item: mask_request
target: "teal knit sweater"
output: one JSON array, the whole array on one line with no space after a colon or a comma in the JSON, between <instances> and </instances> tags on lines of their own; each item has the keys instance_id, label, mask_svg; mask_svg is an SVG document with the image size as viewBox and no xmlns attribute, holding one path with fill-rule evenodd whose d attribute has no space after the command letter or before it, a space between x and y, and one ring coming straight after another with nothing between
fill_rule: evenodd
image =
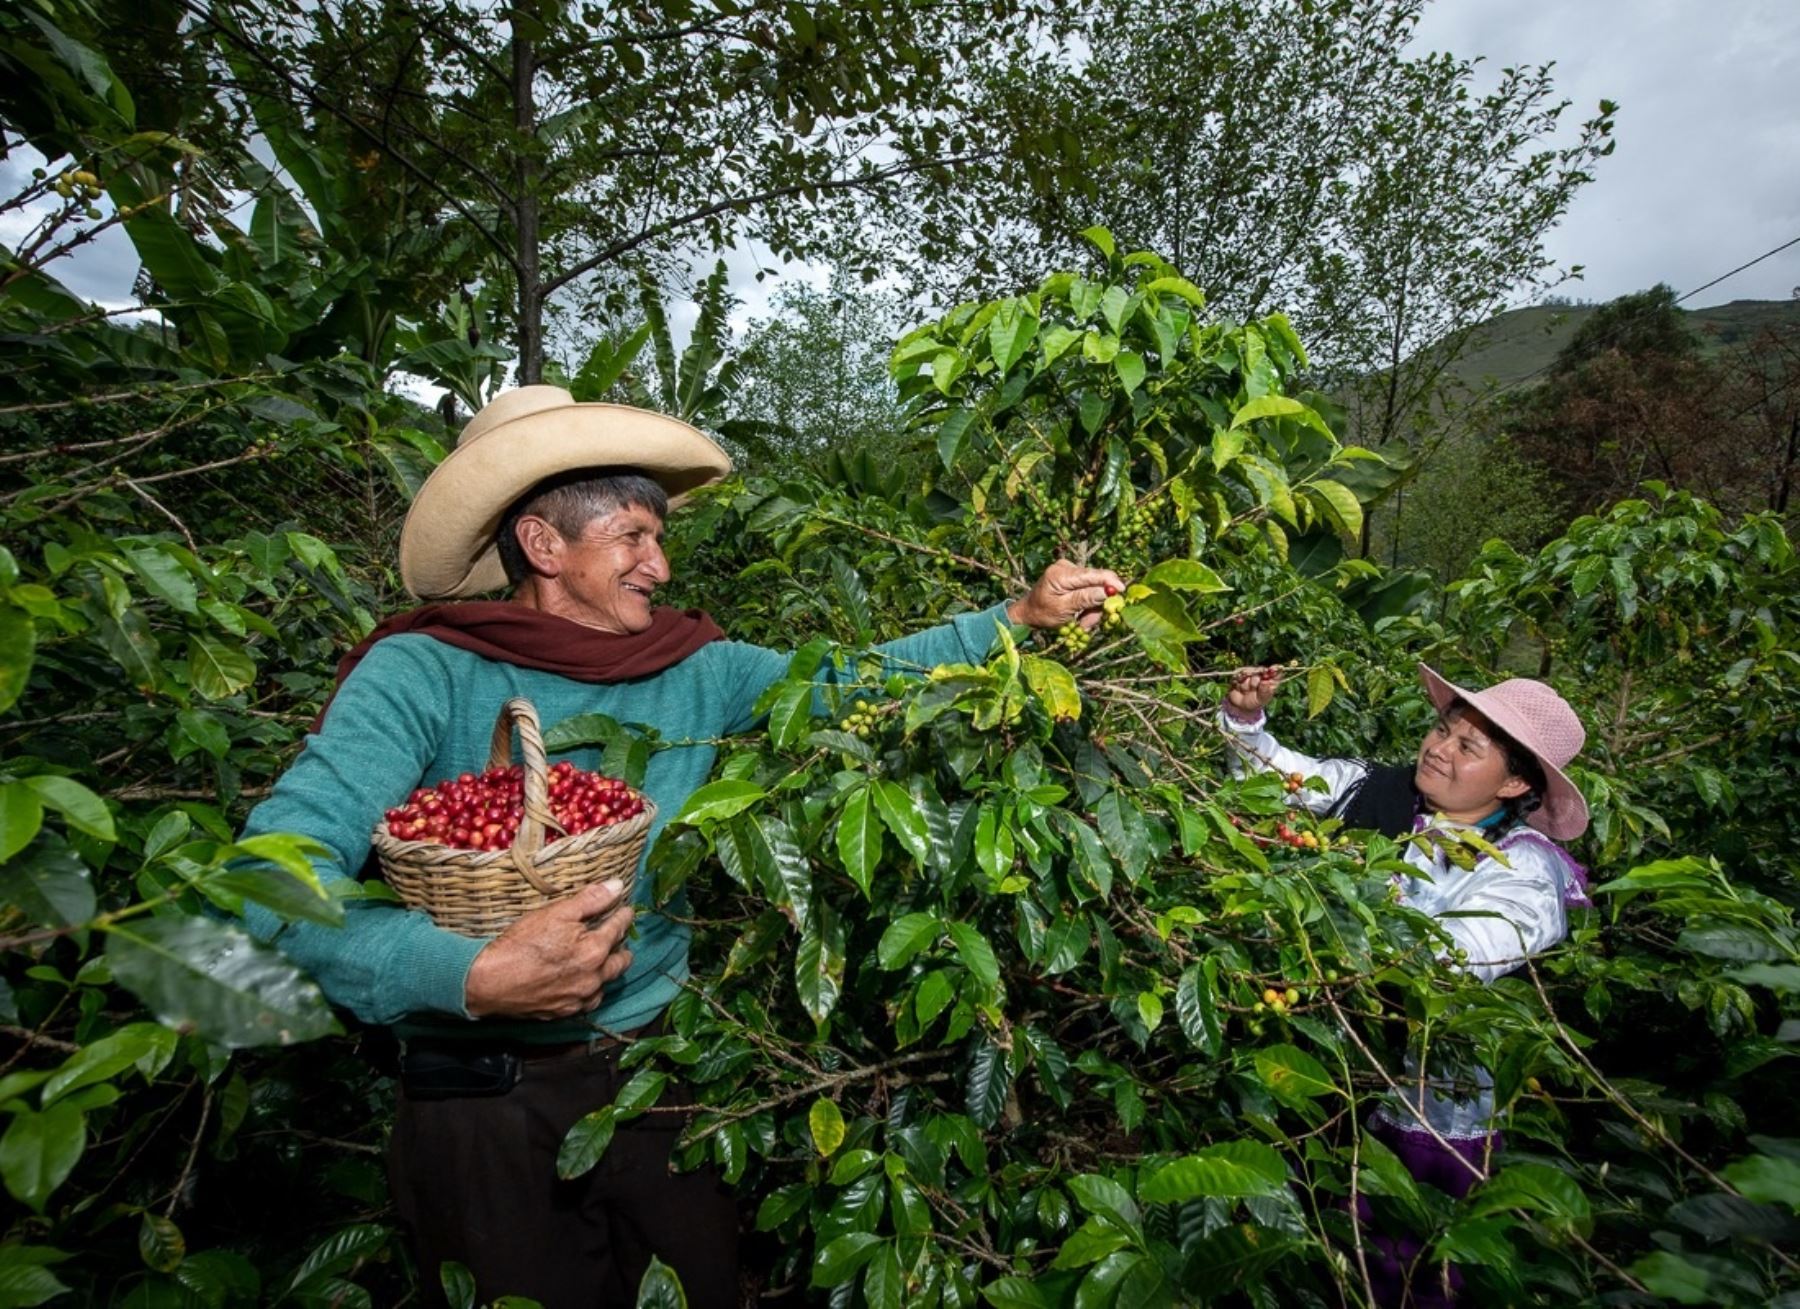
<instances>
[{"instance_id":1,"label":"teal knit sweater","mask_svg":"<svg viewBox=\"0 0 1800 1309\"><path fill-rule=\"evenodd\" d=\"M755 700L786 672L788 656L748 644L718 640L653 677L599 686L487 659L420 634L403 634L378 642L342 684L322 726L249 819L245 833L292 832L316 838L332 853L316 863L325 882L355 876L369 855L371 834L386 809L400 805L414 788L485 767L495 717L506 698L529 698L546 728L577 714L601 712L622 723L650 724L673 746L653 753L642 788L658 807L649 843L710 774L717 750L709 741L753 727ZM588 1019L558 1022L470 1021L464 1003L466 973L485 942L436 927L425 914L378 901L349 901L342 927L282 922L262 907L247 907L245 919L257 938L273 942L315 977L329 998L367 1022L395 1026L402 1035L490 1035L537 1041L564 1041L593 1035L594 1024L611 1031L632 1030L654 1019L675 995L688 970L689 928L647 910L651 879L640 874L633 964ZM911 669L986 658L1006 610L997 606L877 647L892 668ZM598 752L589 748L560 755L589 770L598 766Z\"/></svg>"}]
</instances>

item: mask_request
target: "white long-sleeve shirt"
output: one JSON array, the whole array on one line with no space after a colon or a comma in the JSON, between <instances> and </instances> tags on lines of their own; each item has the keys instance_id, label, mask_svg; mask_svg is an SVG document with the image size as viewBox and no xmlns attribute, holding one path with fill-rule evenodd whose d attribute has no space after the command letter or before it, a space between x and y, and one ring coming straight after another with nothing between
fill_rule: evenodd
<instances>
[{"instance_id":1,"label":"white long-sleeve shirt","mask_svg":"<svg viewBox=\"0 0 1800 1309\"><path fill-rule=\"evenodd\" d=\"M1551 948L1568 935L1566 903L1584 899L1574 862L1546 836L1522 825L1516 825L1490 842L1504 855L1504 862L1482 854L1468 870L1454 864L1435 841L1410 841L1402 857L1416 872L1395 877L1402 902L1433 917L1468 957L1457 965L1488 983L1519 966L1525 957ZM1366 764L1351 759L1317 759L1281 745L1267 729L1264 715L1247 724L1222 711L1219 717L1233 746L1231 764L1234 776L1269 770L1322 779L1325 791L1304 788L1290 796L1289 803L1317 814L1327 814L1368 772ZM1445 1137L1468 1138L1492 1131L1491 1076L1479 1069L1474 1078L1481 1091L1472 1099L1447 1096L1432 1088L1448 1084L1428 1077L1421 1086L1415 1070L1407 1093L1429 1123ZM1421 814L1415 821L1414 832L1476 830L1434 814ZM1396 1106L1377 1111L1402 1128L1417 1128L1411 1113Z\"/></svg>"}]
</instances>

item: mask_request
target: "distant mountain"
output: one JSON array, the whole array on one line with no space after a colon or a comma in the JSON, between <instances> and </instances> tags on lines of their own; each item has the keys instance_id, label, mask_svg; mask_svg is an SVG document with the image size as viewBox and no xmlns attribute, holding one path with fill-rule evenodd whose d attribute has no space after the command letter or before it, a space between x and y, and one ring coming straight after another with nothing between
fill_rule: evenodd
<instances>
[{"instance_id":1,"label":"distant mountain","mask_svg":"<svg viewBox=\"0 0 1800 1309\"><path fill-rule=\"evenodd\" d=\"M1552 308L1535 307L1501 313L1477 330L1464 354L1449 372L1472 390L1511 386L1526 378L1536 381L1597 305ZM1779 301L1745 300L1687 311L1688 322L1713 351L1749 339L1766 326L1800 330L1800 300Z\"/></svg>"}]
</instances>

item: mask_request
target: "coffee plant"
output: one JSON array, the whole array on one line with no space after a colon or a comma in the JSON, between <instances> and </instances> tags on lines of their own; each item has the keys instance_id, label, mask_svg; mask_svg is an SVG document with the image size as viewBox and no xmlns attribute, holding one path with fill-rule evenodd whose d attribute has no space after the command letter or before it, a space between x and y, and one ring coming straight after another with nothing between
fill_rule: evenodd
<instances>
[{"instance_id":1,"label":"coffee plant","mask_svg":"<svg viewBox=\"0 0 1800 1309\"><path fill-rule=\"evenodd\" d=\"M1477 1302L1793 1303L1800 1152L1788 1126L1800 961L1793 924L1794 560L1782 527L1669 495L1580 521L1533 559L1491 548L1440 604L1364 561L1341 559L1388 470L1348 447L1285 321L1217 322L1178 272L1095 231L1096 265L1006 300L964 306L900 341L892 362L926 480L838 451L815 476L729 483L672 522L680 588L740 638L799 648L758 732L732 743L648 864L666 908L695 922L695 973L661 1035L633 1046L634 1081L565 1142L563 1172L592 1168L619 1120L659 1111L671 1078L695 1092L681 1163L714 1162L742 1191L762 1289L849 1305L1363 1304L1374 1240L1415 1237L1420 1286L1453 1261ZM0 1305L390 1305L415 1294L379 1168L390 1093L381 1037L335 1017L311 981L232 921L245 900L326 924L385 894L374 880L321 889L301 835L235 840L246 807L293 758L345 648L398 600L387 567L405 496L443 453L442 428L380 385L399 359L478 400L496 370L475 306L426 295L455 264L456 236L420 227L364 250L365 169L314 150L277 114L258 128L303 197L258 163L140 127L131 98L100 57L39 14L0 15L6 113L51 164L0 206L48 217L0 259L0 1177L11 1202L0 1247ZM1404 755L1430 715L1411 666L1421 656L1472 680L1543 668L1588 718L1596 900L1565 945L1490 987L1441 966L1442 933L1388 895L1399 847L1289 814L1290 778L1228 779L1214 713L1228 671L1250 661L1288 670L1276 729L1314 753ZM1508 1135L1494 1175L1459 1203L1412 1179L1362 1126L1413 1054L1444 1070L1492 1069ZM1013 593L1057 554L1118 568L1131 583L1095 629L1053 640L1000 631L988 663L884 675L863 656L872 643ZM131 325L56 281L54 261L115 226L133 242L156 321ZM244 228L218 198L253 194Z\"/></svg>"},{"instance_id":2,"label":"coffee plant","mask_svg":"<svg viewBox=\"0 0 1800 1309\"><path fill-rule=\"evenodd\" d=\"M659 896L697 919L696 978L673 1008L669 1032L633 1047L633 1083L569 1134L562 1171L592 1168L619 1121L652 1112L672 1079L698 1094L683 1162L711 1161L751 1197L768 1279L843 1303L1027 1306L1367 1302L1374 1239L1415 1237L1419 1287L1454 1262L1473 1301L1767 1303L1792 1291L1800 1154L1781 1117L1800 964L1787 856L1730 867L1649 807L1657 766L1711 758L1715 720L1684 714L1682 649L1707 631L1742 642L1758 689L1732 713L1776 777L1792 758L1792 563L1780 527L1760 519L1728 532L1696 502L1630 506L1578 525L1534 562L1489 555L1446 610L1364 624L1329 587L1299 580L1285 556L1312 529L1355 535L1354 459L1298 389L1306 360L1279 319L1240 326L1204 320L1194 292L1151 256L1117 258L1099 232L1105 275L1052 277L1033 295L961 309L899 343L893 370L942 471L911 500L864 499L826 482L751 483L720 493L689 525L714 568L734 549L759 587L733 590L739 634L825 627L767 697L767 733L729 753L650 858ZM1573 660L1566 686L1596 731L1583 778L1595 800L1596 911L1577 914L1571 941L1489 987L1442 966L1439 930L1389 893L1401 851L1392 841L1289 814L1292 777L1228 778L1214 713L1228 672L1245 660L1288 665L1299 687L1277 728L1319 752L1406 755L1429 717L1409 659L1422 652L1473 678L1494 677L1524 627ZM884 677L859 651L939 603L980 603L1060 554L1123 566L1133 579L1117 619L1084 642L1001 633L991 661ZM1410 1053L1440 1069L1493 1069L1508 1138L1492 1176L1459 1203L1413 1178L1363 1126ZM1655 721L1666 760L1619 760L1614 742ZM1635 678L1645 726L1619 729L1617 683ZM1682 1043L1675 1058L1636 1048L1647 1023ZM1732 789L1735 801L1781 828L1780 806Z\"/></svg>"}]
</instances>

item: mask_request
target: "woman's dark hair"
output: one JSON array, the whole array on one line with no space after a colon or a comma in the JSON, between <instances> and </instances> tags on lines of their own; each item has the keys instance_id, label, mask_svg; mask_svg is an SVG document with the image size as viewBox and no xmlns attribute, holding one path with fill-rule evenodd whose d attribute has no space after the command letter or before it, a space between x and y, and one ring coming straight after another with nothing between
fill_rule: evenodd
<instances>
[{"instance_id":1,"label":"woman's dark hair","mask_svg":"<svg viewBox=\"0 0 1800 1309\"><path fill-rule=\"evenodd\" d=\"M1445 708L1443 716L1446 721L1454 721L1457 717L1470 716L1478 720L1487 736L1504 754L1508 773L1525 781L1529 789L1525 793L1502 801L1511 822L1521 821L1541 806L1548 779L1541 763L1535 755L1467 703L1458 698Z\"/></svg>"},{"instance_id":2,"label":"woman's dark hair","mask_svg":"<svg viewBox=\"0 0 1800 1309\"><path fill-rule=\"evenodd\" d=\"M661 485L640 471L629 467L588 467L561 473L538 482L508 508L500 521L496 543L509 583L517 585L530 575L530 567L516 534L519 520L529 514L544 519L566 538L577 538L592 521L628 507L641 507L655 513L659 519L666 519L669 506L667 494Z\"/></svg>"}]
</instances>

